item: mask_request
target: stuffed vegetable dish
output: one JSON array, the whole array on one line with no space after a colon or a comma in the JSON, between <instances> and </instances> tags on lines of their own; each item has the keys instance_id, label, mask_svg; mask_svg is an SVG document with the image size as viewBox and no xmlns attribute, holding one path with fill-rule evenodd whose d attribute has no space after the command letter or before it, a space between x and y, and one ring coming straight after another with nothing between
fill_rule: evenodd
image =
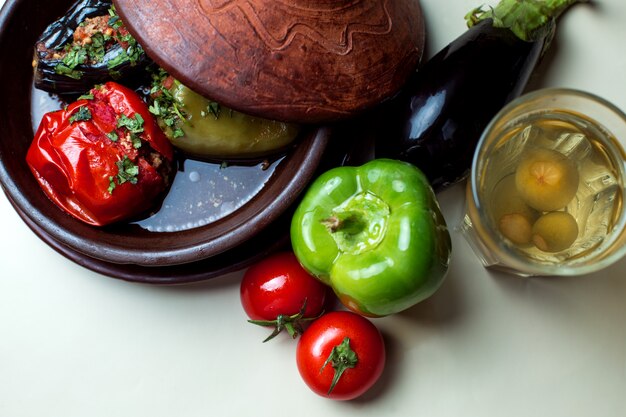
<instances>
[{"instance_id":1,"label":"stuffed vegetable dish","mask_svg":"<svg viewBox=\"0 0 626 417\"><path fill-rule=\"evenodd\" d=\"M362 161L363 149L369 146L355 130L343 135L340 126L351 126L355 117L396 95L419 63L424 52L425 28L419 0L392 2L385 0L359 0L338 5L327 2L307 2L306 8L291 2L245 1L253 6L242 13L237 1L220 8L217 3L176 0L8 0L0 15L7 24L0 27L0 50L17 52L13 64L0 67L6 79L10 79L0 105L7 109L0 119L0 134L12 140L0 141L0 181L18 212L41 239L80 265L121 279L196 281L247 265L254 259L289 243L289 223L303 191L318 174L330 168Z\"/></svg>"},{"instance_id":2,"label":"stuffed vegetable dish","mask_svg":"<svg viewBox=\"0 0 626 417\"><path fill-rule=\"evenodd\" d=\"M228 215L251 199L269 178L285 153L296 144L302 129L299 125L252 116L225 107L191 90L154 63L127 29L110 0L79 0L61 17L46 28L34 46L34 86L40 99L58 104L59 109L43 114L27 158L29 166L43 190L57 206L76 218L92 225L101 226L125 220L135 221L149 230L174 231L202 225ZM211 177L209 192L201 197L191 187L201 179ZM169 196L189 208L182 220L174 204L162 201ZM171 185L177 169L183 178Z\"/></svg>"}]
</instances>

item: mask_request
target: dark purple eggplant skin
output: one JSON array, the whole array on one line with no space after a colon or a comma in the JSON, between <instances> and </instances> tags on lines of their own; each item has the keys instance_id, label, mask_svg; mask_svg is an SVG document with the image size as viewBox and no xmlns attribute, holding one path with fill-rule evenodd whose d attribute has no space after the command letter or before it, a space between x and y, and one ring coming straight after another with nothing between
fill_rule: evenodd
<instances>
[{"instance_id":1,"label":"dark purple eggplant skin","mask_svg":"<svg viewBox=\"0 0 626 417\"><path fill-rule=\"evenodd\" d=\"M470 28L431 58L415 73L399 96L387 103L382 105L378 112L375 143L375 156L399 159L412 163L424 172L434 189L439 191L466 178L470 170L475 149L482 133L490 121L504 105L522 94L540 58L550 32L531 42L521 40L508 29L492 27L492 20L487 19Z\"/></svg>"},{"instance_id":2,"label":"dark purple eggplant skin","mask_svg":"<svg viewBox=\"0 0 626 417\"><path fill-rule=\"evenodd\" d=\"M142 74L144 69L152 62L144 54L140 62L134 65L129 62L123 63L113 68L108 68L108 62L115 58L122 50L121 46L117 45L108 50L102 62L94 64L83 64L75 67L84 73L80 79L74 79L65 75L56 73L55 68L60 61L52 59L46 59L45 52L39 52L35 46L34 59L34 84L36 88L61 95L80 95L90 90L93 86L111 80L127 80ZM112 0L77 0L66 13L48 26L37 40L36 44L42 44L48 49L61 49L72 40L74 31L78 25L87 18L98 16L107 15L112 5Z\"/></svg>"},{"instance_id":3,"label":"dark purple eggplant skin","mask_svg":"<svg viewBox=\"0 0 626 417\"><path fill-rule=\"evenodd\" d=\"M80 22L84 21L87 18L101 15L108 14L108 10L112 4L111 0L81 0L74 3L67 13L49 25L41 36L38 42L43 42L48 49L60 49L65 45L72 36L74 31Z\"/></svg>"}]
</instances>

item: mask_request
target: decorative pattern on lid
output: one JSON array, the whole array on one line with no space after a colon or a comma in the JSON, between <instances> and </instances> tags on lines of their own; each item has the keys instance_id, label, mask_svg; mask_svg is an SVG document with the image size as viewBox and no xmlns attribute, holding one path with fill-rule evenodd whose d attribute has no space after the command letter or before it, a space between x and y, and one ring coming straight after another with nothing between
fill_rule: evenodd
<instances>
[{"instance_id":1,"label":"decorative pattern on lid","mask_svg":"<svg viewBox=\"0 0 626 417\"><path fill-rule=\"evenodd\" d=\"M199 93L228 106L244 112L274 119L307 123L319 123L350 117L395 94L414 70L422 57L425 36L422 12L417 0L114 0L119 12L129 29L154 60L182 82Z\"/></svg>"}]
</instances>

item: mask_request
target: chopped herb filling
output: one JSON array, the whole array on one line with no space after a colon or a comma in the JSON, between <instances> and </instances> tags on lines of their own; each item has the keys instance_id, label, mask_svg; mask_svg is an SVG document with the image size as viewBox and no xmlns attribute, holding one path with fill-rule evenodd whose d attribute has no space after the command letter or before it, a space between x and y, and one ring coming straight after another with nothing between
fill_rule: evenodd
<instances>
[{"instance_id":1,"label":"chopped herb filling","mask_svg":"<svg viewBox=\"0 0 626 417\"><path fill-rule=\"evenodd\" d=\"M117 142L119 139L119 135L114 131L113 131L109 133L108 132L107 137L113 142Z\"/></svg>"},{"instance_id":2,"label":"chopped herb filling","mask_svg":"<svg viewBox=\"0 0 626 417\"><path fill-rule=\"evenodd\" d=\"M126 155L122 160L117 161L116 164L118 171L117 176L109 176L109 184L108 191L111 195L116 186L129 182L132 184L137 184L138 180L139 169L138 165L134 164Z\"/></svg>"},{"instance_id":3,"label":"chopped herb filling","mask_svg":"<svg viewBox=\"0 0 626 417\"><path fill-rule=\"evenodd\" d=\"M103 62L106 54L116 44L120 46L119 52L107 62L107 67L114 78L119 72L114 69L127 62L132 66L136 65L141 59L144 53L143 49L123 25L114 7L110 7L108 15L87 18L74 30L73 41L60 50L54 52L52 56L60 61L55 67L55 72L76 79L80 79L84 73L77 67L81 65L95 65Z\"/></svg>"},{"instance_id":4,"label":"chopped herb filling","mask_svg":"<svg viewBox=\"0 0 626 417\"><path fill-rule=\"evenodd\" d=\"M149 107L149 111L158 118L159 124L169 138L174 139L185 135L182 125L189 124L189 117L184 108L185 104L176 98L172 91L177 82L164 69L160 68L152 74L152 86L150 91L150 95L152 102ZM201 111L201 116L204 117L211 115L217 119L220 117L221 108L219 103L215 102L211 102L207 105L206 110Z\"/></svg>"},{"instance_id":5,"label":"chopped herb filling","mask_svg":"<svg viewBox=\"0 0 626 417\"><path fill-rule=\"evenodd\" d=\"M74 123L80 121L86 121L91 119L92 115L89 109L85 106L81 106L69 119L70 123Z\"/></svg>"},{"instance_id":6,"label":"chopped herb filling","mask_svg":"<svg viewBox=\"0 0 626 417\"><path fill-rule=\"evenodd\" d=\"M117 123L117 128L126 128L130 132L135 134L140 133L144 131L144 120L139 113L135 113L134 117L130 118L123 114L118 118Z\"/></svg>"},{"instance_id":7,"label":"chopped herb filling","mask_svg":"<svg viewBox=\"0 0 626 417\"><path fill-rule=\"evenodd\" d=\"M175 138L185 136L181 126L187 119L183 104L178 100L174 96L170 90L172 83L172 79L166 71L160 68L157 72L152 74L153 83L150 92L152 103L149 107L149 111L154 115L158 117L164 131L170 138Z\"/></svg>"}]
</instances>

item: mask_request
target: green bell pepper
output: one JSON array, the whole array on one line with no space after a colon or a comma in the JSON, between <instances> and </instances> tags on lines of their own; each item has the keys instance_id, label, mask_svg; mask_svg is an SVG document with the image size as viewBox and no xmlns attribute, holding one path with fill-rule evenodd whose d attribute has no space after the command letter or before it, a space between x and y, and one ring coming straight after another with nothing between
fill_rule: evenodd
<instances>
[{"instance_id":1,"label":"green bell pepper","mask_svg":"<svg viewBox=\"0 0 626 417\"><path fill-rule=\"evenodd\" d=\"M302 266L314 276L331 287L345 306L358 313L371 317L384 316L402 311L429 297L437 290L447 273L451 250L450 236L433 190L423 173L412 164L388 159L377 159L358 167L338 167L325 172L311 184L293 215L290 232L293 249Z\"/></svg>"},{"instance_id":2,"label":"green bell pepper","mask_svg":"<svg viewBox=\"0 0 626 417\"><path fill-rule=\"evenodd\" d=\"M187 117L187 122L180 125L186 135L170 139L173 145L192 155L224 158L256 158L282 150L297 137L299 130L297 125L251 116L226 108L222 106L218 114L210 112L212 102L196 93L178 82L173 91L173 96L183 104Z\"/></svg>"},{"instance_id":3,"label":"green bell pepper","mask_svg":"<svg viewBox=\"0 0 626 417\"><path fill-rule=\"evenodd\" d=\"M159 125L173 145L188 155L211 159L256 159L283 151L296 139L300 131L300 125L271 120L244 114L225 107L200 95L162 71L153 76L151 112L156 115Z\"/></svg>"}]
</instances>

